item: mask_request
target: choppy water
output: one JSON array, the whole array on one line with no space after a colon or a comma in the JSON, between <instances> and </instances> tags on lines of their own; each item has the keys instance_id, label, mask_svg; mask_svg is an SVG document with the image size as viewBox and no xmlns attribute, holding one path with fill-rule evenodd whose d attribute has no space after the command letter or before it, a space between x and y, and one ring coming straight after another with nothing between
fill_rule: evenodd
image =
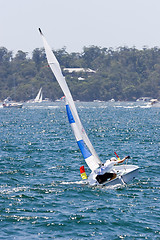
<instances>
[{"instance_id":1,"label":"choppy water","mask_svg":"<svg viewBox=\"0 0 160 240\"><path fill-rule=\"evenodd\" d=\"M139 106L135 103L77 103L77 107L84 126L98 154L103 161L114 155L114 150L122 157L129 155L133 158L128 163L140 166L140 172L138 178L125 187L108 188L102 187L90 187L82 182L79 173L79 167L84 164L68 122L63 103L54 103L47 105L25 106L21 109L6 109L0 108L0 220L0 239L75 239L140 239L160 239L160 155L159 151L160 141L160 108L147 108L143 106ZM89 171L85 164L87 175Z\"/></svg>"}]
</instances>

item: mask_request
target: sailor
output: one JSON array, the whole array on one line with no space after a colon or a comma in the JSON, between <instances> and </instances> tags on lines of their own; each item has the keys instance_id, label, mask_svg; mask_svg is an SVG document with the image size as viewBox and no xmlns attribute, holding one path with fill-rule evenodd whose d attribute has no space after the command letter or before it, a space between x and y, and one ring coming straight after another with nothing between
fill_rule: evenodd
<instances>
[{"instance_id":1,"label":"sailor","mask_svg":"<svg viewBox=\"0 0 160 240\"><path fill-rule=\"evenodd\" d=\"M89 177L88 180L90 184L91 185L102 184L108 180L110 181L111 180L115 179L117 176L113 169L114 165L116 165L120 163L123 163L125 160L130 158L130 156L127 156L122 159L123 160L118 160L114 157L113 157L109 160L108 160L98 168L93 171L92 172Z\"/></svg>"}]
</instances>

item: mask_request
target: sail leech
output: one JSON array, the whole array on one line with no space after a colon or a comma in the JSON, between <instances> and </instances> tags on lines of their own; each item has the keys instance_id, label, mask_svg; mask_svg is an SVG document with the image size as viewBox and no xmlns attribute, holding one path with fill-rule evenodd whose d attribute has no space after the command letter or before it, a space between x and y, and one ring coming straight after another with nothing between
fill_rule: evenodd
<instances>
[{"instance_id":1,"label":"sail leech","mask_svg":"<svg viewBox=\"0 0 160 240\"><path fill-rule=\"evenodd\" d=\"M66 109L68 108L71 114L73 119L69 121L73 121L75 122L70 122L71 125L75 135L78 144L78 140L79 142L79 146L83 156L87 156L84 154L88 151L91 155L88 154L89 158L85 159L87 164L91 170L93 170L97 168L101 163L101 162L89 139L83 127L79 117L78 114L77 110L70 91L66 82L65 78L62 73L59 63L56 58L52 50L48 44L41 30L39 29L43 42L47 58L48 63L60 86L66 98L68 107L66 107ZM86 146L84 144L85 142ZM68 111L67 114L68 116Z\"/></svg>"}]
</instances>

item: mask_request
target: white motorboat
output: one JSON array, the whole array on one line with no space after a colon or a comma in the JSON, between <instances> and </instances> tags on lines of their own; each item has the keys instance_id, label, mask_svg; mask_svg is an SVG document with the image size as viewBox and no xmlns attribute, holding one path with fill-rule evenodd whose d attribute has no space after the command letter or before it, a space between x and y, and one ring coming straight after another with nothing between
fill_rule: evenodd
<instances>
[{"instance_id":1,"label":"white motorboat","mask_svg":"<svg viewBox=\"0 0 160 240\"><path fill-rule=\"evenodd\" d=\"M22 108L23 106L23 104L21 103L16 102L12 101L13 100L9 97L5 99L3 103L3 108Z\"/></svg>"}]
</instances>

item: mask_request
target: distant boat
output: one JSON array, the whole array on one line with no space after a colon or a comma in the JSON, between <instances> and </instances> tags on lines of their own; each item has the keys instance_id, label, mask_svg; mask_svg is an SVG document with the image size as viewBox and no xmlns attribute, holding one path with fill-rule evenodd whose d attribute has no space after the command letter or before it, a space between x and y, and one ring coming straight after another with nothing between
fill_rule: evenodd
<instances>
[{"instance_id":1,"label":"distant boat","mask_svg":"<svg viewBox=\"0 0 160 240\"><path fill-rule=\"evenodd\" d=\"M35 99L31 99L26 102L29 103L41 103L43 100L42 88L42 86L39 90L38 94L36 95ZM47 101L48 101L48 99L44 100Z\"/></svg>"},{"instance_id":2,"label":"distant boat","mask_svg":"<svg viewBox=\"0 0 160 240\"><path fill-rule=\"evenodd\" d=\"M104 101L98 100L93 100L93 102L102 102Z\"/></svg>"},{"instance_id":3,"label":"distant boat","mask_svg":"<svg viewBox=\"0 0 160 240\"><path fill-rule=\"evenodd\" d=\"M50 102L52 101L48 98L46 98L41 101L43 102Z\"/></svg>"},{"instance_id":4,"label":"distant boat","mask_svg":"<svg viewBox=\"0 0 160 240\"><path fill-rule=\"evenodd\" d=\"M63 96L59 99L54 100L57 102L64 101L65 101L65 96Z\"/></svg>"},{"instance_id":5,"label":"distant boat","mask_svg":"<svg viewBox=\"0 0 160 240\"><path fill-rule=\"evenodd\" d=\"M148 106L159 107L160 107L160 101L157 100L159 99L151 99L149 103L148 102Z\"/></svg>"},{"instance_id":6,"label":"distant boat","mask_svg":"<svg viewBox=\"0 0 160 240\"><path fill-rule=\"evenodd\" d=\"M109 100L109 102L115 102L115 99L111 98L113 99Z\"/></svg>"},{"instance_id":7,"label":"distant boat","mask_svg":"<svg viewBox=\"0 0 160 240\"><path fill-rule=\"evenodd\" d=\"M42 87L41 87L36 97L33 102L37 103L41 103L42 101Z\"/></svg>"},{"instance_id":8,"label":"distant boat","mask_svg":"<svg viewBox=\"0 0 160 240\"><path fill-rule=\"evenodd\" d=\"M77 143L82 154L86 162L86 163L92 172L90 175L96 170L103 166L103 164L99 158L88 137L83 127L81 122L74 102L70 91L61 70L60 65L43 35L41 29L39 29L40 33L42 37L46 54L48 63L60 86L65 96L66 104L66 109L68 117L68 119L74 133ZM114 171L118 174L116 178L110 181L106 178L103 184L107 186L121 184L123 185L135 178L135 177L138 173L138 168L140 167L133 165L122 165L120 166L115 166ZM81 172L82 166L80 169L80 173L81 173L82 179L86 179L87 177L84 178L84 173L85 175L84 168L82 172ZM97 181L97 185L98 185L102 184L100 182L98 183ZM118 155L115 153L118 159L119 159Z\"/></svg>"},{"instance_id":9,"label":"distant boat","mask_svg":"<svg viewBox=\"0 0 160 240\"><path fill-rule=\"evenodd\" d=\"M140 98L139 98L135 101L140 102L148 102L152 99L149 97L142 97Z\"/></svg>"},{"instance_id":10,"label":"distant boat","mask_svg":"<svg viewBox=\"0 0 160 240\"><path fill-rule=\"evenodd\" d=\"M22 103L18 103L13 101L12 100L9 96L8 98L4 100L3 104L3 108L22 108L23 104Z\"/></svg>"}]
</instances>

